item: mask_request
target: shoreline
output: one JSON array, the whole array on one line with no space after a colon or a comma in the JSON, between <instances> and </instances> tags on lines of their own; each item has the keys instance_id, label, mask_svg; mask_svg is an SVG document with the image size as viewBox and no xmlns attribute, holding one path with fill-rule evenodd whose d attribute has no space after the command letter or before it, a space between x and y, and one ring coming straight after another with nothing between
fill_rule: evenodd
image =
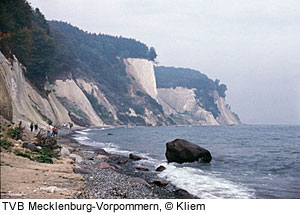
<instances>
[{"instance_id":1,"label":"shoreline","mask_svg":"<svg viewBox=\"0 0 300 215\"><path fill-rule=\"evenodd\" d=\"M190 199L197 198L186 191L175 186L169 182L167 182L157 176L159 172L145 169L137 169L135 161L126 156L106 152L104 149L96 147L81 144L72 137L77 132L85 129L75 129L67 131L63 129L60 130L61 136L59 133L59 143L66 146L71 147L70 156L75 157L75 167L74 172L81 175L85 181L84 192L84 198L99 198L112 199L116 198L143 199Z\"/></svg>"}]
</instances>

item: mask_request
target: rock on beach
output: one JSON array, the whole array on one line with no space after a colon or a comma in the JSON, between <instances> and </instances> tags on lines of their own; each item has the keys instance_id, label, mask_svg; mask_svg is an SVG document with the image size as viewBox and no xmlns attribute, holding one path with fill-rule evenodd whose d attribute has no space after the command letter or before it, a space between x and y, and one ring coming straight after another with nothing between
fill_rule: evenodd
<instances>
[{"instance_id":1,"label":"rock on beach","mask_svg":"<svg viewBox=\"0 0 300 215\"><path fill-rule=\"evenodd\" d=\"M188 141L181 139L175 139L174 141L168 142L166 144L166 154L165 154L168 161L169 162L175 162L179 163L199 161L203 162L208 163L212 160L212 156L208 150L201 147Z\"/></svg>"},{"instance_id":2,"label":"rock on beach","mask_svg":"<svg viewBox=\"0 0 300 215\"><path fill-rule=\"evenodd\" d=\"M143 160L147 159L142 157L131 153L130 155L129 153L129 158L136 161L140 160L144 159Z\"/></svg>"}]
</instances>

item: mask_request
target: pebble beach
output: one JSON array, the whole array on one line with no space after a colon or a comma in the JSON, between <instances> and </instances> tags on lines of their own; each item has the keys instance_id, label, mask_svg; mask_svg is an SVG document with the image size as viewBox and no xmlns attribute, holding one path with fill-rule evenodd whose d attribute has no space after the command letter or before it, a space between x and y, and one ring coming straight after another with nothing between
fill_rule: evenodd
<instances>
[{"instance_id":1,"label":"pebble beach","mask_svg":"<svg viewBox=\"0 0 300 215\"><path fill-rule=\"evenodd\" d=\"M75 167L74 172L81 175L83 178L85 183L83 195L78 198L122 199L166 199L189 198L195 198L184 190L178 188L157 176L158 172L141 167L136 167L135 160L125 156L107 153L106 151L100 148L96 148L89 146L82 145L77 142L72 137L73 132L63 131L59 141L64 145L68 147L70 152L69 156L73 157L75 162Z\"/></svg>"}]
</instances>

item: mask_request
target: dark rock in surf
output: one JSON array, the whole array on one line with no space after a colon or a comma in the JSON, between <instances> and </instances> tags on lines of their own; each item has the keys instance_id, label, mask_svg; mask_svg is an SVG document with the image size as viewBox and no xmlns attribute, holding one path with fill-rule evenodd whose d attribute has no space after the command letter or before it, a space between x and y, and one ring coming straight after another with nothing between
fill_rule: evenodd
<instances>
[{"instance_id":1,"label":"dark rock in surf","mask_svg":"<svg viewBox=\"0 0 300 215\"><path fill-rule=\"evenodd\" d=\"M145 167L136 167L137 170L144 171L149 171L149 169Z\"/></svg>"},{"instance_id":2,"label":"dark rock in surf","mask_svg":"<svg viewBox=\"0 0 300 215\"><path fill-rule=\"evenodd\" d=\"M176 196L180 199L195 199L196 197L189 193L185 190L181 189L179 189L175 191Z\"/></svg>"},{"instance_id":3,"label":"dark rock in surf","mask_svg":"<svg viewBox=\"0 0 300 215\"><path fill-rule=\"evenodd\" d=\"M160 187L164 187L168 185L168 182L160 178L155 178L157 179L154 179L152 183Z\"/></svg>"},{"instance_id":4,"label":"dark rock in surf","mask_svg":"<svg viewBox=\"0 0 300 215\"><path fill-rule=\"evenodd\" d=\"M160 172L161 172L165 170L167 168L161 165L154 170Z\"/></svg>"},{"instance_id":5,"label":"dark rock in surf","mask_svg":"<svg viewBox=\"0 0 300 215\"><path fill-rule=\"evenodd\" d=\"M136 161L144 159L144 160L147 159L142 157L131 153L130 155L129 153L129 158Z\"/></svg>"},{"instance_id":6,"label":"dark rock in surf","mask_svg":"<svg viewBox=\"0 0 300 215\"><path fill-rule=\"evenodd\" d=\"M109 153L108 153L103 149L99 149L101 148L97 149L93 152L98 155L98 154L105 155L109 155Z\"/></svg>"},{"instance_id":7,"label":"dark rock in surf","mask_svg":"<svg viewBox=\"0 0 300 215\"><path fill-rule=\"evenodd\" d=\"M175 162L179 163L199 161L207 163L209 163L212 159L211 155L209 151L195 144L191 143L188 141L181 139L175 139L174 141L166 143L166 154L165 154L168 161L169 162Z\"/></svg>"}]
</instances>

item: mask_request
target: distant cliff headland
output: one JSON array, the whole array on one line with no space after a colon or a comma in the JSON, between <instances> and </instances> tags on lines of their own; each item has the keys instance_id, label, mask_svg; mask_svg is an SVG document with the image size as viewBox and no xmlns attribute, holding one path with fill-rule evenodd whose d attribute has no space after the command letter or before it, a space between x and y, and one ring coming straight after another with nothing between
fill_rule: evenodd
<instances>
[{"instance_id":1,"label":"distant cliff headland","mask_svg":"<svg viewBox=\"0 0 300 215\"><path fill-rule=\"evenodd\" d=\"M41 125L63 125L71 122L78 126L129 125L149 125L153 126L164 125L236 125L241 123L237 115L231 111L225 100L227 87L218 80L213 81L199 71L188 69L158 66L154 66L154 62L157 55L155 49L133 39L112 36L101 34L91 34L64 22L52 21L46 21L42 13L37 9L32 9L25 0L1 1L0 20L0 114L9 120L39 123Z\"/></svg>"}]
</instances>

